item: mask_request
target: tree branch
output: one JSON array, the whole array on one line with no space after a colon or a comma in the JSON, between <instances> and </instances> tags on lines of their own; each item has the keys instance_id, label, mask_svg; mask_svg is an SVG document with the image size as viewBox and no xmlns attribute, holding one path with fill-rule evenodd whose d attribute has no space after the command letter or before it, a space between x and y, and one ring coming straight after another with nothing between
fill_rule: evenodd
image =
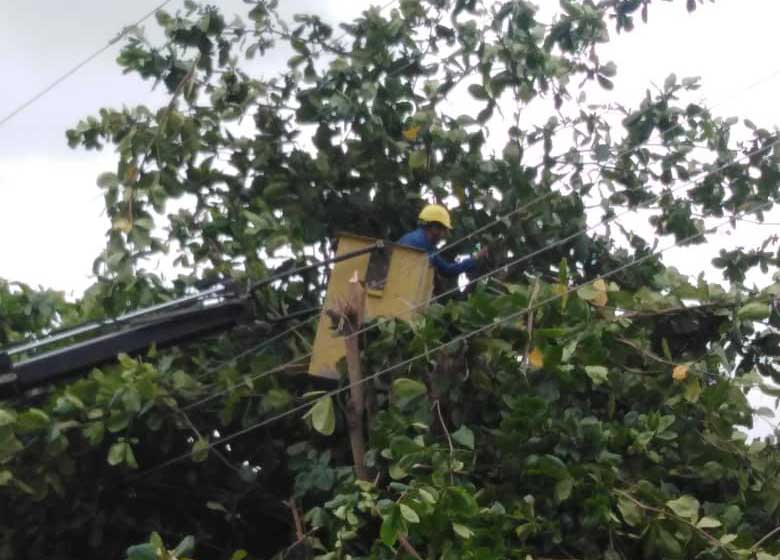
<instances>
[{"instance_id":1,"label":"tree branch","mask_svg":"<svg viewBox=\"0 0 780 560\"><path fill-rule=\"evenodd\" d=\"M620 490L615 490L615 493L625 498L641 509L669 517L670 517L688 526L698 533L714 546L720 548L730 557L734 558L733 554L724 544L704 530L698 527L693 523L686 519L678 516L672 512L659 508L654 507L643 503L627 492Z\"/></svg>"},{"instance_id":2,"label":"tree branch","mask_svg":"<svg viewBox=\"0 0 780 560\"><path fill-rule=\"evenodd\" d=\"M447 439L449 447L450 456L449 467L450 483L454 485L454 479L453 472L452 468L454 459L454 446L448 429L442 415L439 400L434 401L434 408L436 409L438 417Z\"/></svg>"},{"instance_id":3,"label":"tree branch","mask_svg":"<svg viewBox=\"0 0 780 560\"><path fill-rule=\"evenodd\" d=\"M287 503L292 515L295 529L297 542L302 542L305 536L302 523L298 509L296 505L294 497L290 497L289 501Z\"/></svg>"},{"instance_id":4,"label":"tree branch","mask_svg":"<svg viewBox=\"0 0 780 560\"><path fill-rule=\"evenodd\" d=\"M751 550L755 552L768 540L773 537L780 532L780 526L774 529L761 538L758 542L751 547Z\"/></svg>"},{"instance_id":5,"label":"tree branch","mask_svg":"<svg viewBox=\"0 0 780 560\"><path fill-rule=\"evenodd\" d=\"M402 535L398 533L397 537L400 545L406 552L417 560L423 560L421 556L406 538Z\"/></svg>"}]
</instances>

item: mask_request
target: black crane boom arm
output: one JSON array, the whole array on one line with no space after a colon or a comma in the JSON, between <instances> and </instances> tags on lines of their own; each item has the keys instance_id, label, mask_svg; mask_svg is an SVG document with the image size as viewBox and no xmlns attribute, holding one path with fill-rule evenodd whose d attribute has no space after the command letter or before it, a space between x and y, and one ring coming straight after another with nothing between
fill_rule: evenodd
<instances>
[{"instance_id":1,"label":"black crane boom arm","mask_svg":"<svg viewBox=\"0 0 780 560\"><path fill-rule=\"evenodd\" d=\"M113 360L121 353L132 355L141 353L153 344L161 348L234 328L255 318L251 295L254 290L282 279L330 264L354 258L384 248L382 240L373 245L318 262L286 270L268 277L251 285L248 294L242 296L229 293L228 285L212 287L202 292L131 313L115 319L83 324L54 334L42 340L22 343L0 351L0 398L6 398L40 386L50 384ZM45 346L110 327L115 329L111 332L57 349L43 352ZM10 357L15 354L21 355L34 351L31 356L14 362ZM220 303L206 304L206 298L224 297Z\"/></svg>"},{"instance_id":2,"label":"black crane boom arm","mask_svg":"<svg viewBox=\"0 0 780 560\"><path fill-rule=\"evenodd\" d=\"M75 374L114 360L119 353L137 354L146 350L153 344L160 348L173 345L177 343L230 329L252 318L251 306L246 298L197 308L168 313L163 316L133 323L121 330L37 355L13 364L9 371L0 375L0 398L8 397L42 385L53 383Z\"/></svg>"}]
</instances>

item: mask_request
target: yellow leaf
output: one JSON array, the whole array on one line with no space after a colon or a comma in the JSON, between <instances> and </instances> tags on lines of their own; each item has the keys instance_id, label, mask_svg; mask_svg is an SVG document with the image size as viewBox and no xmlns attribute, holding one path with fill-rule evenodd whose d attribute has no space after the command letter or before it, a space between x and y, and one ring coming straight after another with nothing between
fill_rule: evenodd
<instances>
[{"instance_id":1,"label":"yellow leaf","mask_svg":"<svg viewBox=\"0 0 780 560\"><path fill-rule=\"evenodd\" d=\"M126 170L125 179L125 184L131 185L135 182L138 176L138 167L134 164L130 164Z\"/></svg>"},{"instance_id":2,"label":"yellow leaf","mask_svg":"<svg viewBox=\"0 0 780 560\"><path fill-rule=\"evenodd\" d=\"M675 381L680 382L684 381L688 376L689 365L677 365L673 370L672 376Z\"/></svg>"},{"instance_id":3,"label":"yellow leaf","mask_svg":"<svg viewBox=\"0 0 780 560\"><path fill-rule=\"evenodd\" d=\"M606 282L602 279L597 279L592 285L594 289L597 293L596 297L593 298L591 302L594 306L602 307L606 306L608 302L607 287Z\"/></svg>"},{"instance_id":4,"label":"yellow leaf","mask_svg":"<svg viewBox=\"0 0 780 560\"><path fill-rule=\"evenodd\" d=\"M415 127L411 127L404 130L402 134L406 140L411 142L416 139L420 131L421 127L417 126Z\"/></svg>"},{"instance_id":5,"label":"yellow leaf","mask_svg":"<svg viewBox=\"0 0 780 560\"><path fill-rule=\"evenodd\" d=\"M118 230L128 234L132 229L132 223L127 218L123 217L119 217L115 219L114 218L112 226L114 230Z\"/></svg>"},{"instance_id":6,"label":"yellow leaf","mask_svg":"<svg viewBox=\"0 0 780 560\"><path fill-rule=\"evenodd\" d=\"M528 360L530 365L535 368L542 368L544 364L542 352L538 348L534 348L528 355Z\"/></svg>"}]
</instances>

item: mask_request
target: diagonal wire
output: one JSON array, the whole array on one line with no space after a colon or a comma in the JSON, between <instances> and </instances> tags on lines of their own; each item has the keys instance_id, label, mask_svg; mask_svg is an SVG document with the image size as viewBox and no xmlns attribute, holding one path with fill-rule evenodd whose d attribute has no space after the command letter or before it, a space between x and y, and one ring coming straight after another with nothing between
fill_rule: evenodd
<instances>
[{"instance_id":1,"label":"diagonal wire","mask_svg":"<svg viewBox=\"0 0 780 560\"><path fill-rule=\"evenodd\" d=\"M115 37L110 40L103 46L68 70L43 89L28 100L17 107L9 113L0 119L0 127L2 127L15 117L53 90L84 67L90 63L112 47L122 39L134 28L140 25L174 0L165 0L155 8L144 15L135 22L123 28Z\"/></svg>"},{"instance_id":2,"label":"diagonal wire","mask_svg":"<svg viewBox=\"0 0 780 560\"><path fill-rule=\"evenodd\" d=\"M0 120L0 127L31 105L44 96L83 67L99 56L126 36L129 31L141 24L172 1L173 0L166 0L158 6L141 17L134 23L124 27L122 31L118 34L105 45L68 71L32 98L1 119ZM49 335L72 330L83 325L78 325L52 331ZM390 0L379 8L380 13L398 0ZM333 41L338 41L347 36L349 32L345 32L338 37ZM243 353L233 358L233 360L241 359ZM186 77L180 82L179 87L186 81ZM98 194L93 199L93 200L103 195ZM110 322L109 318L106 322Z\"/></svg>"},{"instance_id":3,"label":"diagonal wire","mask_svg":"<svg viewBox=\"0 0 780 560\"><path fill-rule=\"evenodd\" d=\"M205 369L204 373L208 375L218 372L221 369L234 364L241 359L250 355L254 356L259 355L274 343L282 339L303 326L312 319L307 319L305 322L291 326L282 332L253 346L244 350L227 360L214 366ZM276 367L265 371L250 379L252 382L258 380L289 367L289 363L282 367ZM181 410L186 411L200 406L213 399L213 397L209 396L193 402L181 408ZM219 393L220 395L225 394L237 388L233 386ZM216 382L204 387L207 390L216 386ZM309 356L305 356L297 359L292 363L296 363L304 359Z\"/></svg>"},{"instance_id":4,"label":"diagonal wire","mask_svg":"<svg viewBox=\"0 0 780 560\"><path fill-rule=\"evenodd\" d=\"M496 272L519 264L565 243L596 228L600 227L634 210L628 210L609 219L559 240L527 255L498 267L495 271L489 272L469 281L467 285L472 284L492 275ZM452 242L440 250L433 253L435 255L447 250L525 210L555 194L555 191L551 191L515 209L485 225ZM315 315L310 319L276 336L240 353L218 367L223 367L255 352L260 351L272 343L293 330L319 317ZM250 380L259 379L297 363L311 356L311 352L287 363L256 375L249 378ZM233 389L228 389L190 404L187 409L193 408L229 392ZM425 306L441 298L460 290L460 286L441 294L420 305L414 306L412 310ZM139 23L151 15L172 0L167 0L162 5L142 18ZM665 134L681 126L679 122L661 133ZM641 147L637 146L620 153L618 157L626 154ZM374 324L357 331L362 333L376 326ZM396 0L392 0L380 8L381 12ZM751 85L748 89L752 89L761 83L761 80ZM114 44L121 36L109 43ZM345 32L339 39L347 34Z\"/></svg>"},{"instance_id":5,"label":"diagonal wire","mask_svg":"<svg viewBox=\"0 0 780 560\"><path fill-rule=\"evenodd\" d=\"M573 293L585 286L590 285L599 279L592 279L567 289L526 308L500 318L497 318L486 324L406 359L371 374L358 381L330 391L313 400L294 407L284 412L262 420L226 436L209 443L207 449L212 449L265 426L272 424L310 408L312 404L326 398L331 398L386 374L412 364L450 346L464 341L510 321L515 321L519 318ZM696 233L678 241L658 251L641 256L602 275L600 279L606 279L680 246L685 245L709 233L713 233L722 227L731 223L731 217L710 228ZM143 471L130 480L133 481L187 459L194 454L190 451ZM741 213L745 214L773 205L771 200L762 205ZM201 448L198 452L205 451Z\"/></svg>"},{"instance_id":6,"label":"diagonal wire","mask_svg":"<svg viewBox=\"0 0 780 560\"><path fill-rule=\"evenodd\" d=\"M501 270L509 268L510 266L514 266L523 260L527 260L534 257L543 252L550 250L556 246L563 244L574 238L587 232L595 228L599 227L624 215L630 212L641 209L641 206L634 210L628 210L625 212L614 216L608 220L599 223L591 227L574 234L573 235L548 245L536 252L528 255L526 255L509 263L506 263L492 271L483 275L478 278L469 281L469 284L476 282L482 279L492 275ZM272 369L266 372L264 372L250 379L255 379L285 368L286 367L302 360L311 355L311 353L307 354L309 355L302 356L292 361ZM274 337L272 340L263 342L257 347L249 349L233 359L232 361L239 358L252 353L255 350L266 345L266 343L269 344L279 337ZM198 406L203 403L229 391L222 392L197 402L187 407L188 408L193 408L194 406ZM729 162L720 168L713 170L707 172L707 174L717 173L721 170L726 168L732 165L737 162ZM425 305L448 294L459 290L459 288L454 288L456 289L451 290L432 299L424 304ZM625 264L624 266L609 272L604 277L608 275L613 275L622 270L629 267ZM441 250L442 251L468 238L468 236L463 237L465 238L460 239ZM551 193L550 193L533 201L529 204L533 204L542 200L547 196L550 196ZM752 154L748 154L747 158L754 154L766 150L770 147L763 147ZM682 240L682 241L660 252L664 252L686 241L687 240ZM645 260L655 255L651 252L640 260ZM668 192L672 192L694 181L690 181ZM730 223L733 217L723 223L721 224L714 229L717 229L720 227L726 223ZM372 325L372 326L362 329L356 334L363 332L376 325ZM231 438L238 437L242 433L238 433L227 437ZM692 239L704 234L703 232L690 237ZM503 220L507 216L504 216L494 222L497 223ZM288 415L298 410L299 409L293 409L292 411L288 411ZM515 209L509 214L516 213L520 209ZM679 124L670 128L669 130L673 129L680 126ZM379 375L384 372L380 372L371 377L372 378ZM468 235L474 235L477 233L475 231ZM641 261L634 261L633 264L637 264ZM656 195L653 199L657 199L660 195ZM214 443L214 445L218 445L220 443L219 441ZM758 210L755 207L751 212ZM488 228L484 227L481 231ZM402 367L397 365L394 367ZM525 311L527 312L531 310L530 309ZM638 148L639 146L636 147L632 149ZM281 334L287 334L286 332ZM416 307L421 307L421 305ZM632 263L629 263L630 266ZM586 285L586 283L582 285ZM470 335L473 336L474 334Z\"/></svg>"},{"instance_id":7,"label":"diagonal wire","mask_svg":"<svg viewBox=\"0 0 780 560\"><path fill-rule=\"evenodd\" d=\"M780 140L776 140L768 145L748 153L733 161L724 164L713 169L701 172L702 177L697 177L682 183L674 188L655 195L635 208L629 208L622 212L617 213L594 224L548 244L532 252L519 257L501 265L496 268L468 281L465 285L471 285L494 275L499 271L508 269L539 256L544 253L566 244L579 237L615 221L627 215L643 209L647 206L652 204L664 195L672 193L689 186L695 185L699 181L718 173L738 163L743 159L749 159L753 156L764 152L779 144ZM410 307L409 311L416 311L458 291L462 288L458 286L435 296L422 303ZM273 368L274 373L282 370L312 356L314 352L310 352ZM227 389L202 398L200 404L204 403L229 393L233 389ZM378 323L373 323L358 330L353 334L358 335L377 327ZM250 377L249 381L268 375L270 371L265 371Z\"/></svg>"},{"instance_id":8,"label":"diagonal wire","mask_svg":"<svg viewBox=\"0 0 780 560\"><path fill-rule=\"evenodd\" d=\"M551 191L539 196L527 203L499 216L491 222L476 229L449 243L440 249L433 252L430 257L438 255L490 229L514 216L523 212L555 195L558 191ZM772 79L780 73L779 69L774 73L756 81L744 89L740 94L747 92ZM549 245L542 249L504 266L513 266L553 248ZM643 147L639 145L622 151L614 157L619 158ZM683 123L678 123L660 132L663 136L681 127ZM594 228L589 228L583 232L564 238L560 244L565 243L584 233L591 231ZM280 367L282 368L312 356L312 352L300 357L293 362ZM314 321L320 315L315 315L309 319L303 322L302 326ZM380 12L395 2L395 0L391 0L379 9ZM459 287L444 293L440 296L449 295L461 288ZM396 70L396 75L413 63L410 63ZM346 36L346 32L335 40L337 41ZM423 305L427 305L438 298L434 298ZM264 377L268 372L263 372L260 376ZM362 332L373 327L373 325L366 328ZM278 367L274 368L274 372L279 371ZM416 306L413 310L422 306ZM221 396L224 392L215 396ZM597 227L604 224L598 224ZM333 79L324 82L332 81Z\"/></svg>"}]
</instances>

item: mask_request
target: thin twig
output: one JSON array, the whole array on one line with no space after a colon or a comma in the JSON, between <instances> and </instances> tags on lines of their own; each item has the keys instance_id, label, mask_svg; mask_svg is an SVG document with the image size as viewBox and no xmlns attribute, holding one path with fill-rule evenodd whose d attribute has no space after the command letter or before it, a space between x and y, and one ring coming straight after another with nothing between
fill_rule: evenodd
<instances>
[{"instance_id":1,"label":"thin twig","mask_svg":"<svg viewBox=\"0 0 780 560\"><path fill-rule=\"evenodd\" d=\"M177 408L176 411L182 416L189 427L199 440L206 440L194 424L184 410ZM240 476L242 471L232 463L218 450L215 447L211 449L220 461Z\"/></svg>"},{"instance_id":2,"label":"thin twig","mask_svg":"<svg viewBox=\"0 0 780 560\"><path fill-rule=\"evenodd\" d=\"M713 545L725 551L732 559L734 556L726 546L713 536L685 518L680 517L669 511L654 507L643 503L627 492L620 490L615 490L615 493L627 499L640 508L655 513L674 518L674 519L687 525L697 532Z\"/></svg>"},{"instance_id":3,"label":"thin twig","mask_svg":"<svg viewBox=\"0 0 780 560\"><path fill-rule=\"evenodd\" d=\"M298 509L296 505L294 497L290 497L290 498L287 504L292 514L296 535L297 541L298 543L302 542L305 537L303 526Z\"/></svg>"},{"instance_id":4,"label":"thin twig","mask_svg":"<svg viewBox=\"0 0 780 560\"><path fill-rule=\"evenodd\" d=\"M780 526L774 529L768 533L757 542L751 549L754 553L758 550L762 544L780 532Z\"/></svg>"},{"instance_id":5,"label":"thin twig","mask_svg":"<svg viewBox=\"0 0 780 560\"><path fill-rule=\"evenodd\" d=\"M398 533L398 540L401 546L408 554L412 556L417 560L423 560L422 558L416 550L406 538L402 535Z\"/></svg>"},{"instance_id":6,"label":"thin twig","mask_svg":"<svg viewBox=\"0 0 780 560\"><path fill-rule=\"evenodd\" d=\"M524 372L527 368L529 359L529 354L531 349L534 321L534 304L540 290L540 285L538 277L534 282L534 287L532 291L527 310L527 332L528 334L523 357L522 366L521 366Z\"/></svg>"},{"instance_id":7,"label":"thin twig","mask_svg":"<svg viewBox=\"0 0 780 560\"><path fill-rule=\"evenodd\" d=\"M655 361L675 368L678 364L674 362L669 361L643 348L639 345L631 340L620 337L616 337L616 340L634 349L639 352L643 355Z\"/></svg>"},{"instance_id":8,"label":"thin twig","mask_svg":"<svg viewBox=\"0 0 780 560\"><path fill-rule=\"evenodd\" d=\"M438 417L447 439L449 447L450 458L449 465L450 483L454 484L453 466L454 460L454 446L448 429L442 415L440 406L438 398L434 403L433 407L436 409Z\"/></svg>"}]
</instances>

